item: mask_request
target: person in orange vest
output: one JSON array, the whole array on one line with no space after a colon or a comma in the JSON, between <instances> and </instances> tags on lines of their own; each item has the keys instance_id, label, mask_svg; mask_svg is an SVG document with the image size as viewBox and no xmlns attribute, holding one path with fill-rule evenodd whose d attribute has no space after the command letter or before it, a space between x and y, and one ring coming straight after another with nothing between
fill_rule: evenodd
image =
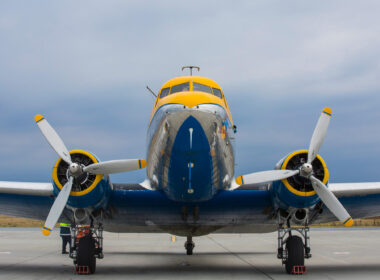
<instances>
[{"instance_id":1,"label":"person in orange vest","mask_svg":"<svg viewBox=\"0 0 380 280\"><path fill-rule=\"evenodd\" d=\"M70 226L69 224L61 223L60 224L60 235L62 239L62 254L68 254L68 252L66 250L67 244L69 244L69 250L71 250L71 231Z\"/></svg>"}]
</instances>

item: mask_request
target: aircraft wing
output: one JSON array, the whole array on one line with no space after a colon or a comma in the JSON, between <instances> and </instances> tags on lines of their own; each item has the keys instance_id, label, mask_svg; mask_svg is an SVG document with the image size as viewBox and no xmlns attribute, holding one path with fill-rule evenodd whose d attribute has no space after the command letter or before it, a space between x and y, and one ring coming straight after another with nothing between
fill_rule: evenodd
<instances>
[{"instance_id":1,"label":"aircraft wing","mask_svg":"<svg viewBox=\"0 0 380 280\"><path fill-rule=\"evenodd\" d=\"M53 187L51 183L18 182L0 181L0 214L4 215L42 220L46 219L49 210L54 201L53 194Z\"/></svg>"},{"instance_id":2,"label":"aircraft wing","mask_svg":"<svg viewBox=\"0 0 380 280\"><path fill-rule=\"evenodd\" d=\"M329 188L344 206L354 219L359 218L375 217L380 216L380 182L364 182L360 183L330 183L328 186ZM336 219L332 213L326 209L323 214L318 216L314 223L321 223L325 222L336 221Z\"/></svg>"},{"instance_id":3,"label":"aircraft wing","mask_svg":"<svg viewBox=\"0 0 380 280\"><path fill-rule=\"evenodd\" d=\"M52 183L42 182L22 182L0 181L0 215L4 215L28 218L41 220L45 220L54 201L53 191L53 187ZM129 190L131 191L146 190L147 186L142 183L140 184L113 184L113 190Z\"/></svg>"},{"instance_id":4,"label":"aircraft wing","mask_svg":"<svg viewBox=\"0 0 380 280\"><path fill-rule=\"evenodd\" d=\"M360 182L358 183L329 183L328 188L333 192L336 197L345 197L360 196L364 196L372 194L380 194L380 182ZM271 184L267 183L262 183L260 184L246 184L238 186L235 190L269 190Z\"/></svg>"},{"instance_id":5,"label":"aircraft wing","mask_svg":"<svg viewBox=\"0 0 380 280\"><path fill-rule=\"evenodd\" d=\"M329 183L328 188L333 192L336 197L364 196L372 194L380 194L380 182L360 182L358 183ZM271 184L267 183L263 183L259 184L248 184L242 185L234 190L269 190Z\"/></svg>"},{"instance_id":6,"label":"aircraft wing","mask_svg":"<svg viewBox=\"0 0 380 280\"><path fill-rule=\"evenodd\" d=\"M40 196L49 196L53 195L53 186L51 183L41 182L22 182L0 181L0 193L25 195ZM380 194L380 182L364 182L360 183L329 183L328 188L338 197L361 196L372 194ZM133 190L145 190L148 188L143 184L117 184L113 184L114 189ZM237 190L269 190L269 184L247 184L239 187Z\"/></svg>"},{"instance_id":7,"label":"aircraft wing","mask_svg":"<svg viewBox=\"0 0 380 280\"><path fill-rule=\"evenodd\" d=\"M43 196L49 196L53 195L53 185L50 183L46 183L24 182L16 182L4 181L0 181L0 193L13 194Z\"/></svg>"},{"instance_id":8,"label":"aircraft wing","mask_svg":"<svg viewBox=\"0 0 380 280\"><path fill-rule=\"evenodd\" d=\"M142 183L140 184L125 184L116 183L112 184L113 188L113 190L121 190L132 191L136 191L151 190L147 186Z\"/></svg>"},{"instance_id":9,"label":"aircraft wing","mask_svg":"<svg viewBox=\"0 0 380 280\"><path fill-rule=\"evenodd\" d=\"M52 183L40 182L20 182L0 181L0 214L10 216L28 218L45 221L54 201L53 192L53 187ZM139 184L115 184L113 189L119 189L135 191L140 190L147 190ZM61 219L65 221L65 212L70 210L65 209Z\"/></svg>"},{"instance_id":10,"label":"aircraft wing","mask_svg":"<svg viewBox=\"0 0 380 280\"><path fill-rule=\"evenodd\" d=\"M226 216L230 215L236 224L256 224L257 222L270 224L274 222L267 211L271 207L270 193L268 189L269 184L258 184L254 185L244 185L234 191L225 191L214 200L209 203L200 204L203 219L198 222L207 224L216 217L221 224L225 222ZM144 224L139 230L144 232L146 225L146 220L151 220L156 216L157 223L162 222L168 222L177 217L171 217L177 210L177 204L169 200L158 191L150 191L140 184L113 184L112 197L110 201L111 206L117 209L124 223ZM54 201L53 192L53 187L51 183L9 182L0 181L0 214L5 215L45 220ZM380 215L380 182L367 183L329 183L329 187L354 218L368 217ZM328 210L317 218L315 222L323 222L337 220ZM116 223L115 229L120 225L121 220L116 219L117 214L114 218ZM67 208L61 218L64 218Z\"/></svg>"},{"instance_id":11,"label":"aircraft wing","mask_svg":"<svg viewBox=\"0 0 380 280\"><path fill-rule=\"evenodd\" d=\"M364 196L372 194L380 194L380 182L364 182L360 183L329 183L328 188L333 192L335 196L340 197L341 197Z\"/></svg>"}]
</instances>

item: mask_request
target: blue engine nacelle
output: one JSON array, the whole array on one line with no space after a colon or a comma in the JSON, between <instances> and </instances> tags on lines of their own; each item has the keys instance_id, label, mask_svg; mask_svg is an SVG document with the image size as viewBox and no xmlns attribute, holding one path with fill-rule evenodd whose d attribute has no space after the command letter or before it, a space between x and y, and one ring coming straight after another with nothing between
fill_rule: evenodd
<instances>
[{"instance_id":1,"label":"blue engine nacelle","mask_svg":"<svg viewBox=\"0 0 380 280\"><path fill-rule=\"evenodd\" d=\"M111 186L108 178L101 174L92 174L83 172L84 173L74 179L71 193L67 204L72 207L77 208L82 208L93 207L94 209L101 208L105 208L108 202L111 192ZM53 169L52 178L53 176L54 195L57 196L59 192L68 180L68 171L69 165L59 157ZM72 161L84 166L99 162L95 156L88 152L81 150L74 150L70 152Z\"/></svg>"},{"instance_id":2,"label":"blue engine nacelle","mask_svg":"<svg viewBox=\"0 0 380 280\"><path fill-rule=\"evenodd\" d=\"M309 179L297 175L280 181L273 182L271 189L274 204L275 208L278 208L286 210L290 207L300 209L307 209L312 207L319 202L320 199L314 190ZM300 150L290 154L284 158L276 165L276 169L282 169L297 170L301 165L307 161L308 151L306 150ZM323 183L327 185L329 177L329 172L323 159L318 155L312 163L314 176L321 180Z\"/></svg>"}]
</instances>

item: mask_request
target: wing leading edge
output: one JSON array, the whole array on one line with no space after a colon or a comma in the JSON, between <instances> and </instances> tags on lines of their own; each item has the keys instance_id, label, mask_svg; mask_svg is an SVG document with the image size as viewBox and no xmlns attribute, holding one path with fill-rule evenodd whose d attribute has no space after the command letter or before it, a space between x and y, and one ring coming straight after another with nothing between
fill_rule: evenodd
<instances>
[{"instance_id":1,"label":"wing leading edge","mask_svg":"<svg viewBox=\"0 0 380 280\"><path fill-rule=\"evenodd\" d=\"M4 181L0 181L0 193L13 194L25 195L44 196L49 196L53 195L53 186L51 183L47 183L25 182L16 182Z\"/></svg>"},{"instance_id":2,"label":"wing leading edge","mask_svg":"<svg viewBox=\"0 0 380 280\"><path fill-rule=\"evenodd\" d=\"M329 183L328 188L338 197L345 197L360 196L364 196L372 194L380 194L380 182L364 182L360 183Z\"/></svg>"}]
</instances>

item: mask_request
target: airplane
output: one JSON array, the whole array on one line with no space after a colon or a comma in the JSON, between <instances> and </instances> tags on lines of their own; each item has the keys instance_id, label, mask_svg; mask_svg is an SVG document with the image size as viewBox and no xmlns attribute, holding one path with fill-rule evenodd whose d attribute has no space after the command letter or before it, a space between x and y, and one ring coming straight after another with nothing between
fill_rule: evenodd
<instances>
[{"instance_id":1,"label":"airplane","mask_svg":"<svg viewBox=\"0 0 380 280\"><path fill-rule=\"evenodd\" d=\"M218 83L206 77L192 75L192 71L200 68L193 66L186 66L181 70L190 69L190 75L175 77L164 84L156 97L148 126L146 159L121 159L101 162L94 154L84 150L68 150L61 138L42 115L35 115L35 121L47 141L59 156L52 170L52 182L39 183L0 181L0 213L4 215L36 219L46 221L41 233L49 235L58 221L71 224L72 247L70 254L78 274L95 273L97 259L103 259L103 231L123 233L166 233L186 237L185 248L187 255L192 255L195 245L192 238L213 233L265 233L278 231L277 258L281 260L288 274L301 274L305 272L305 259L311 258L310 237L310 225L339 220L346 226L353 226L353 218L380 216L380 182L367 183L329 183L329 170L319 152L327 132L332 113L329 107L324 108L317 122L308 148L291 152L276 163L273 170L256 172L235 177L235 140L237 132L225 95ZM110 180L111 174L131 171L146 168L146 180L139 184L113 184Z\"/></svg>"}]
</instances>

